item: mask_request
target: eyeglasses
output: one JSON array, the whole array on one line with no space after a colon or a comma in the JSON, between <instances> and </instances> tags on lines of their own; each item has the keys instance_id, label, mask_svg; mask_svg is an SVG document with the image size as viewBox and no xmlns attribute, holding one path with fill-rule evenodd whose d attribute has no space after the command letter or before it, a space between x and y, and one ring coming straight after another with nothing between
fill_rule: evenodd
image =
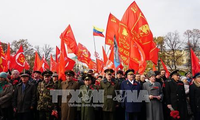
<instances>
[{"instance_id":1,"label":"eyeglasses","mask_svg":"<svg viewBox=\"0 0 200 120\"><path fill-rule=\"evenodd\" d=\"M107 74L111 76L113 74Z\"/></svg>"}]
</instances>

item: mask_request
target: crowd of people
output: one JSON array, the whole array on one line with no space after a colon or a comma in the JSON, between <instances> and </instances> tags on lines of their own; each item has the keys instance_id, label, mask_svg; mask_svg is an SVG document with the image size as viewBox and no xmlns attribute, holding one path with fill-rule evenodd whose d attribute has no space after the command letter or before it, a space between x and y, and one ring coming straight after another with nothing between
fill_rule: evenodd
<instances>
[{"instance_id":1,"label":"crowd of people","mask_svg":"<svg viewBox=\"0 0 200 120\"><path fill-rule=\"evenodd\" d=\"M103 76L90 70L86 73L81 73L77 74L71 70L67 70L65 73L66 79L62 80L58 79L58 74L48 70L41 73L40 71L35 71L31 72L27 70L20 73L16 70L11 71L10 73L2 72L0 74L0 120L177 120L175 119L184 120L200 120L200 73L195 74L192 78L190 71L183 76L180 75L178 70L172 72L169 78L165 78L165 70L157 71L150 71L144 75L137 73L132 69L125 71L120 71L122 70L115 71L111 69L106 69ZM73 95L74 94L67 94L64 99L63 96L59 96L57 102L53 102L51 92L57 90L78 90L83 91L78 95L81 99L80 106L70 106L69 104L73 103L76 104L76 102L69 102ZM95 106L97 103L92 100L85 99L85 95L90 99L94 90L98 91L103 90L102 106ZM123 91L136 91L135 96L140 97L141 90L146 92L143 97L147 100L139 101L129 101L134 98L129 98ZM124 100L114 100L117 96L116 91L119 91L119 93ZM172 117L174 116L172 111L178 112L177 117Z\"/></svg>"}]
</instances>

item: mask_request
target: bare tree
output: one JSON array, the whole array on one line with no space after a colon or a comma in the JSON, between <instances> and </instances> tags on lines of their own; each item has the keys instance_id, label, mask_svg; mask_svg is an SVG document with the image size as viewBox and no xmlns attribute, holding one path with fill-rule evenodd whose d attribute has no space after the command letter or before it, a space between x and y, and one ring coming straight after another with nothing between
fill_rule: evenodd
<instances>
[{"instance_id":1,"label":"bare tree","mask_svg":"<svg viewBox=\"0 0 200 120\"><path fill-rule=\"evenodd\" d=\"M195 51L197 56L200 56L199 48L200 40L200 30L198 29L194 29L192 30L186 30L184 33L184 35L186 43L186 50L188 50L189 56L188 54L187 62L187 66L190 70L192 69L191 66L191 53L190 49L192 48L194 52Z\"/></svg>"},{"instance_id":2,"label":"bare tree","mask_svg":"<svg viewBox=\"0 0 200 120\"><path fill-rule=\"evenodd\" d=\"M39 45L37 45L34 47L38 54L41 59L42 54L41 49Z\"/></svg>"},{"instance_id":3,"label":"bare tree","mask_svg":"<svg viewBox=\"0 0 200 120\"><path fill-rule=\"evenodd\" d=\"M50 58L50 54L53 50L53 48L49 45L45 44L43 48L42 49L43 52L46 60L49 60Z\"/></svg>"},{"instance_id":4,"label":"bare tree","mask_svg":"<svg viewBox=\"0 0 200 120\"><path fill-rule=\"evenodd\" d=\"M176 30L175 32L169 32L164 38L164 43L166 44L165 55L166 53L165 58L166 65L170 68L171 72L172 70L176 70L178 65L181 65L181 59L183 56L182 48L181 48L183 44L183 43L180 39L179 34Z\"/></svg>"}]
</instances>

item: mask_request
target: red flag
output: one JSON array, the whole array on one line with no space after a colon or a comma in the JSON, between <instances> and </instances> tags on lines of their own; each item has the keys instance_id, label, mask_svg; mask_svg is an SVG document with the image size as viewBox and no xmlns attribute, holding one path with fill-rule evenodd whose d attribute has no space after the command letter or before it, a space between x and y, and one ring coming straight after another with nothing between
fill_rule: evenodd
<instances>
[{"instance_id":1,"label":"red flag","mask_svg":"<svg viewBox=\"0 0 200 120\"><path fill-rule=\"evenodd\" d=\"M108 58L106 53L102 45L103 56L104 64L105 65L106 65Z\"/></svg>"},{"instance_id":2,"label":"red flag","mask_svg":"<svg viewBox=\"0 0 200 120\"><path fill-rule=\"evenodd\" d=\"M93 69L93 70L97 71L97 66L95 62L91 60L90 61L88 67L89 69Z\"/></svg>"},{"instance_id":3,"label":"red flag","mask_svg":"<svg viewBox=\"0 0 200 120\"><path fill-rule=\"evenodd\" d=\"M170 74L167 68L162 60L163 59L160 59L164 69L166 72L165 76L166 76L167 79L170 75Z\"/></svg>"},{"instance_id":4,"label":"red flag","mask_svg":"<svg viewBox=\"0 0 200 120\"><path fill-rule=\"evenodd\" d=\"M85 46L80 43L79 43L77 47L77 51L76 55L79 61L87 64L88 66L91 59L90 56L92 55L90 53Z\"/></svg>"},{"instance_id":5,"label":"red flag","mask_svg":"<svg viewBox=\"0 0 200 120\"><path fill-rule=\"evenodd\" d=\"M11 61L10 56L10 43L8 43L7 46L7 52L5 57L6 61L5 69L4 70L5 72L9 70L7 69L10 69L10 65Z\"/></svg>"},{"instance_id":6,"label":"red flag","mask_svg":"<svg viewBox=\"0 0 200 120\"><path fill-rule=\"evenodd\" d=\"M143 50L139 44L135 41L131 41L131 46L130 57L129 68L134 69L135 71L139 71L137 72L141 74L145 71L146 66L145 55Z\"/></svg>"},{"instance_id":7,"label":"red flag","mask_svg":"<svg viewBox=\"0 0 200 120\"><path fill-rule=\"evenodd\" d=\"M98 73L100 73L103 69L103 61L99 59L96 59L97 69Z\"/></svg>"},{"instance_id":8,"label":"red flag","mask_svg":"<svg viewBox=\"0 0 200 120\"><path fill-rule=\"evenodd\" d=\"M135 1L127 8L127 9L123 16L122 21L123 23L127 25L133 37L133 39L137 41L140 45L144 51L146 58L146 60L150 60L150 56L151 44L153 40L153 36L146 19L139 7L137 5Z\"/></svg>"},{"instance_id":9,"label":"red flag","mask_svg":"<svg viewBox=\"0 0 200 120\"><path fill-rule=\"evenodd\" d=\"M41 67L41 61L39 56L37 52L35 52L35 58L33 71L39 71Z\"/></svg>"},{"instance_id":10,"label":"red flag","mask_svg":"<svg viewBox=\"0 0 200 120\"><path fill-rule=\"evenodd\" d=\"M47 70L48 68L49 70L49 66L44 56L43 57L41 62L41 66L40 71L43 72Z\"/></svg>"},{"instance_id":11,"label":"red flag","mask_svg":"<svg viewBox=\"0 0 200 120\"><path fill-rule=\"evenodd\" d=\"M0 46L0 72L7 70L5 69L7 65L6 64L6 59L5 54L1 45ZM0 42L0 44L1 44L1 43Z\"/></svg>"},{"instance_id":12,"label":"red flag","mask_svg":"<svg viewBox=\"0 0 200 120\"><path fill-rule=\"evenodd\" d=\"M25 66L25 60L26 62L25 57L23 53L24 52L23 49L22 44L19 49L16 54L15 54L13 63L11 64L13 64L13 68L19 71L20 72L22 72Z\"/></svg>"},{"instance_id":13,"label":"red flag","mask_svg":"<svg viewBox=\"0 0 200 120\"><path fill-rule=\"evenodd\" d=\"M73 69L76 62L73 60L69 58L67 58L65 65L65 70L72 70Z\"/></svg>"},{"instance_id":14,"label":"red flag","mask_svg":"<svg viewBox=\"0 0 200 120\"><path fill-rule=\"evenodd\" d=\"M58 73L59 79L66 80L65 75L65 66L64 68L65 64L65 60L63 59L65 59L63 54L61 51L60 56L59 68Z\"/></svg>"},{"instance_id":15,"label":"red flag","mask_svg":"<svg viewBox=\"0 0 200 120\"><path fill-rule=\"evenodd\" d=\"M112 47L109 49L111 49L110 53L109 58L106 63L106 66L105 64L103 69L105 70L106 69L115 69L114 64L114 45L113 45L109 47Z\"/></svg>"},{"instance_id":16,"label":"red flag","mask_svg":"<svg viewBox=\"0 0 200 120\"><path fill-rule=\"evenodd\" d=\"M159 49L157 47L155 42L152 42L152 45L150 53L150 59L156 66L157 64L158 59L158 55Z\"/></svg>"},{"instance_id":17,"label":"red flag","mask_svg":"<svg viewBox=\"0 0 200 120\"><path fill-rule=\"evenodd\" d=\"M118 34L117 36L118 32L119 22L120 22L115 16L110 13L108 20L107 27L106 31L105 44L110 45L114 45L114 37L115 35L117 39Z\"/></svg>"},{"instance_id":18,"label":"red flag","mask_svg":"<svg viewBox=\"0 0 200 120\"><path fill-rule=\"evenodd\" d=\"M55 60L53 58L51 54L50 56L50 70L53 72L57 72L57 64Z\"/></svg>"},{"instance_id":19,"label":"red flag","mask_svg":"<svg viewBox=\"0 0 200 120\"><path fill-rule=\"evenodd\" d=\"M155 68L155 64L153 64L153 71L157 71L156 66Z\"/></svg>"},{"instance_id":20,"label":"red flag","mask_svg":"<svg viewBox=\"0 0 200 120\"><path fill-rule=\"evenodd\" d=\"M60 50L56 45L56 62L58 63L60 56Z\"/></svg>"},{"instance_id":21,"label":"red flag","mask_svg":"<svg viewBox=\"0 0 200 120\"><path fill-rule=\"evenodd\" d=\"M200 72L200 62L198 58L195 54L193 50L191 48L191 61L192 67L192 71L193 77L196 73Z\"/></svg>"},{"instance_id":22,"label":"red flag","mask_svg":"<svg viewBox=\"0 0 200 120\"><path fill-rule=\"evenodd\" d=\"M28 62L26 60L25 63L25 70L29 70L30 68L30 66Z\"/></svg>"},{"instance_id":23,"label":"red flag","mask_svg":"<svg viewBox=\"0 0 200 120\"><path fill-rule=\"evenodd\" d=\"M60 39L64 41L67 46L68 52L69 53L74 53L75 54L76 53L77 45L73 32L70 25L68 25L68 26L65 30L60 36Z\"/></svg>"}]
</instances>

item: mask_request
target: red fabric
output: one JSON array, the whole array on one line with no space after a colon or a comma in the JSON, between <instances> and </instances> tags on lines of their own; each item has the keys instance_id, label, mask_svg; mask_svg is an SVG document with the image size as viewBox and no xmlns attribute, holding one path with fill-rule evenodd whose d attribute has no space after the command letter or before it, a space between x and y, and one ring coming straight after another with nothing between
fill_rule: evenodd
<instances>
[{"instance_id":1,"label":"red fabric","mask_svg":"<svg viewBox=\"0 0 200 120\"><path fill-rule=\"evenodd\" d=\"M56 45L56 62L58 63L60 55L60 50Z\"/></svg>"},{"instance_id":2,"label":"red fabric","mask_svg":"<svg viewBox=\"0 0 200 120\"><path fill-rule=\"evenodd\" d=\"M25 70L29 70L30 68L30 66L28 62L26 60L25 63Z\"/></svg>"},{"instance_id":3,"label":"red fabric","mask_svg":"<svg viewBox=\"0 0 200 120\"><path fill-rule=\"evenodd\" d=\"M49 66L45 58L44 59L44 55L41 62L41 66L40 71L43 72L47 70L48 68L49 70Z\"/></svg>"},{"instance_id":4,"label":"red fabric","mask_svg":"<svg viewBox=\"0 0 200 120\"><path fill-rule=\"evenodd\" d=\"M92 55L90 53L85 46L80 43L79 43L77 47L77 50L76 55L79 61L85 63L89 66L89 63L91 59L90 56Z\"/></svg>"},{"instance_id":5,"label":"red fabric","mask_svg":"<svg viewBox=\"0 0 200 120\"><path fill-rule=\"evenodd\" d=\"M103 70L103 66L104 64L102 60L98 59L96 59L97 69L98 74L99 73Z\"/></svg>"},{"instance_id":6,"label":"red fabric","mask_svg":"<svg viewBox=\"0 0 200 120\"><path fill-rule=\"evenodd\" d=\"M74 53L75 54L76 53L77 45L73 32L70 25L68 25L68 26L65 30L60 36L60 39L64 41L67 46L68 52L69 53Z\"/></svg>"},{"instance_id":7,"label":"red fabric","mask_svg":"<svg viewBox=\"0 0 200 120\"><path fill-rule=\"evenodd\" d=\"M33 71L39 71L41 67L41 61L39 56L37 52L35 52L35 58Z\"/></svg>"},{"instance_id":8,"label":"red fabric","mask_svg":"<svg viewBox=\"0 0 200 120\"><path fill-rule=\"evenodd\" d=\"M132 34L134 40L138 42L144 51L146 58L146 60L150 60L150 53L152 46L151 48L151 44L153 40L153 36L146 19L139 7L137 5L135 1L127 8L127 9L123 16L121 21L126 25L127 25L129 29L131 34Z\"/></svg>"},{"instance_id":9,"label":"red fabric","mask_svg":"<svg viewBox=\"0 0 200 120\"><path fill-rule=\"evenodd\" d=\"M114 36L116 36L117 38L118 34L119 21L114 15L110 14L108 20L107 27L106 31L105 44L110 45L114 45Z\"/></svg>"},{"instance_id":10,"label":"red fabric","mask_svg":"<svg viewBox=\"0 0 200 120\"><path fill-rule=\"evenodd\" d=\"M2 46L0 46L0 72L5 71L6 63L5 54L3 50Z\"/></svg>"},{"instance_id":11,"label":"red fabric","mask_svg":"<svg viewBox=\"0 0 200 120\"><path fill-rule=\"evenodd\" d=\"M95 62L91 60L90 61L88 67L89 69L93 69L93 70L97 71L97 66Z\"/></svg>"},{"instance_id":12,"label":"red fabric","mask_svg":"<svg viewBox=\"0 0 200 120\"><path fill-rule=\"evenodd\" d=\"M58 71L57 68L57 63L53 58L51 54L50 57L50 70L53 72L57 72Z\"/></svg>"},{"instance_id":13,"label":"red fabric","mask_svg":"<svg viewBox=\"0 0 200 120\"><path fill-rule=\"evenodd\" d=\"M160 59L164 69L165 69L166 73L165 75L167 79L170 75L170 73L162 60L163 59Z\"/></svg>"},{"instance_id":14,"label":"red fabric","mask_svg":"<svg viewBox=\"0 0 200 120\"><path fill-rule=\"evenodd\" d=\"M67 58L65 65L65 70L72 70L73 69L76 62L73 60L69 58Z\"/></svg>"},{"instance_id":15,"label":"red fabric","mask_svg":"<svg viewBox=\"0 0 200 120\"><path fill-rule=\"evenodd\" d=\"M65 66L64 68L65 64L66 66L63 53L61 51L60 57L59 68L58 73L59 79L65 80Z\"/></svg>"},{"instance_id":16,"label":"red fabric","mask_svg":"<svg viewBox=\"0 0 200 120\"><path fill-rule=\"evenodd\" d=\"M159 49L157 47L155 42L152 42L152 44L150 54L150 60L156 65L157 65L158 59L158 55Z\"/></svg>"},{"instance_id":17,"label":"red fabric","mask_svg":"<svg viewBox=\"0 0 200 120\"><path fill-rule=\"evenodd\" d=\"M93 36L98 36L103 37L105 36L101 33L99 33L93 32Z\"/></svg>"},{"instance_id":18,"label":"red fabric","mask_svg":"<svg viewBox=\"0 0 200 120\"><path fill-rule=\"evenodd\" d=\"M13 65L13 69L15 69L19 71L20 72L22 72L25 66L25 60L26 62L25 57L23 53L24 52L23 49L22 44L19 49L15 55L12 63Z\"/></svg>"},{"instance_id":19,"label":"red fabric","mask_svg":"<svg viewBox=\"0 0 200 120\"><path fill-rule=\"evenodd\" d=\"M11 58L10 55L10 43L8 43L7 46L6 60L6 64L5 67L4 72L8 71L8 69L10 69Z\"/></svg>"},{"instance_id":20,"label":"red fabric","mask_svg":"<svg viewBox=\"0 0 200 120\"><path fill-rule=\"evenodd\" d=\"M153 64L153 71L157 71L156 66L155 68L155 64Z\"/></svg>"},{"instance_id":21,"label":"red fabric","mask_svg":"<svg viewBox=\"0 0 200 120\"><path fill-rule=\"evenodd\" d=\"M102 47L103 55L104 65L106 65L108 58L103 46Z\"/></svg>"},{"instance_id":22,"label":"red fabric","mask_svg":"<svg viewBox=\"0 0 200 120\"><path fill-rule=\"evenodd\" d=\"M191 59L192 69L192 73L193 77L196 73L200 72L200 66L199 62L200 62L198 58L195 54L191 48Z\"/></svg>"},{"instance_id":23,"label":"red fabric","mask_svg":"<svg viewBox=\"0 0 200 120\"><path fill-rule=\"evenodd\" d=\"M145 57L146 57L144 52L140 45L135 41L131 41L131 45L130 58L129 65L129 69L134 69L134 70L139 72L137 73L143 74L143 72L144 72L146 68L146 64Z\"/></svg>"}]
</instances>

